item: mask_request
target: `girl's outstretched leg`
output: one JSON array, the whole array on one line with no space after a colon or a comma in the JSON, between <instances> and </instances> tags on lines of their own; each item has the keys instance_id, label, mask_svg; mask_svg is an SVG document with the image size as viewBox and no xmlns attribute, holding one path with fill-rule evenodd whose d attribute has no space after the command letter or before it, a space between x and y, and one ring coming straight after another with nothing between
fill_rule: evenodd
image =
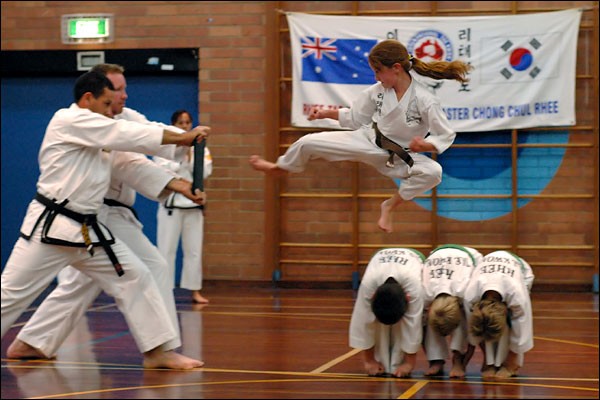
<instances>
[{"instance_id":1,"label":"girl's outstretched leg","mask_svg":"<svg viewBox=\"0 0 600 400\"><path fill-rule=\"evenodd\" d=\"M389 233L393 231L392 226L392 218L391 214L393 210L399 206L403 201L403 200L397 192L391 198L386 200L381 203L381 214L378 223L379 228L385 232Z\"/></svg>"},{"instance_id":2,"label":"girl's outstretched leg","mask_svg":"<svg viewBox=\"0 0 600 400\"><path fill-rule=\"evenodd\" d=\"M287 173L287 171L282 169L278 167L275 163L267 161L259 156L257 155L252 155L249 160L249 162L253 169L263 172L270 175L278 176L283 175Z\"/></svg>"}]
</instances>

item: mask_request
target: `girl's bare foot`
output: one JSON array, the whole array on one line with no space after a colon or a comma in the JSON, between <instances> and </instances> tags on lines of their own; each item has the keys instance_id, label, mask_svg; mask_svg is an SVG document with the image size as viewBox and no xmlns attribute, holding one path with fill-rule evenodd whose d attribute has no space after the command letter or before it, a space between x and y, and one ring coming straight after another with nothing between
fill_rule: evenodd
<instances>
[{"instance_id":1,"label":"girl's bare foot","mask_svg":"<svg viewBox=\"0 0 600 400\"><path fill-rule=\"evenodd\" d=\"M270 175L278 176L283 175L288 172L278 167L275 163L267 161L257 155L252 155L249 160L249 162L253 169L259 171L264 172Z\"/></svg>"},{"instance_id":2,"label":"girl's bare foot","mask_svg":"<svg viewBox=\"0 0 600 400\"><path fill-rule=\"evenodd\" d=\"M201 295L199 290L194 290L192 293L192 299L194 303L203 304L208 304L209 302L210 301Z\"/></svg>"},{"instance_id":3,"label":"girl's bare foot","mask_svg":"<svg viewBox=\"0 0 600 400\"><path fill-rule=\"evenodd\" d=\"M493 365L487 365L483 367L482 367L481 371L482 379L485 380L489 380L494 379L496 372L496 367Z\"/></svg>"},{"instance_id":4,"label":"girl's bare foot","mask_svg":"<svg viewBox=\"0 0 600 400\"><path fill-rule=\"evenodd\" d=\"M498 379L504 379L512 377L517 375L518 368L517 370L513 370L508 368L504 366L503 366L496 372L495 377Z\"/></svg>"},{"instance_id":5,"label":"girl's bare foot","mask_svg":"<svg viewBox=\"0 0 600 400\"><path fill-rule=\"evenodd\" d=\"M464 366L461 361L461 363L458 363L454 364L449 374L449 378L454 378L461 379L465 377L465 370Z\"/></svg>"},{"instance_id":6,"label":"girl's bare foot","mask_svg":"<svg viewBox=\"0 0 600 400\"><path fill-rule=\"evenodd\" d=\"M381 209L381 213L380 217L378 221L378 225L381 230L387 233L391 233L393 231L392 227L391 214L392 208L389 204L390 200L389 199L382 202L380 207Z\"/></svg>"},{"instance_id":7,"label":"girl's bare foot","mask_svg":"<svg viewBox=\"0 0 600 400\"><path fill-rule=\"evenodd\" d=\"M150 369L158 368L177 369L192 369L204 366L204 362L187 357L174 351L164 351L158 347L145 353L144 354L143 367Z\"/></svg>"},{"instance_id":8,"label":"girl's bare foot","mask_svg":"<svg viewBox=\"0 0 600 400\"><path fill-rule=\"evenodd\" d=\"M394 371L393 376L400 378L407 378L411 376L412 369L409 365L402 364Z\"/></svg>"},{"instance_id":9,"label":"girl's bare foot","mask_svg":"<svg viewBox=\"0 0 600 400\"><path fill-rule=\"evenodd\" d=\"M424 376L439 376L443 375L443 371L444 361L442 360L434 360L429 363L429 367L427 371L425 371Z\"/></svg>"},{"instance_id":10,"label":"girl's bare foot","mask_svg":"<svg viewBox=\"0 0 600 400\"><path fill-rule=\"evenodd\" d=\"M459 352L460 351L453 350L453 360L452 358L453 365L449 375L450 378L457 378L461 379L465 377L466 366L468 362L472 355L474 348L474 346L469 345L469 347L464 355Z\"/></svg>"},{"instance_id":11,"label":"girl's bare foot","mask_svg":"<svg viewBox=\"0 0 600 400\"><path fill-rule=\"evenodd\" d=\"M18 339L15 339L9 346L7 350L7 358L18 359L44 359L49 358L44 355L41 351Z\"/></svg>"}]
</instances>

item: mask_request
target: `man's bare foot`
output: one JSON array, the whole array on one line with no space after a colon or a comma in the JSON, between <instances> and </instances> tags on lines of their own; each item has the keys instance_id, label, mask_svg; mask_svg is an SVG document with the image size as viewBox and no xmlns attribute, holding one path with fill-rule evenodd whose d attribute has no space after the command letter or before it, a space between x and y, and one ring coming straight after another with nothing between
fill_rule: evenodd
<instances>
[{"instance_id":1,"label":"man's bare foot","mask_svg":"<svg viewBox=\"0 0 600 400\"><path fill-rule=\"evenodd\" d=\"M253 169L259 171L264 172L270 175L277 176L285 175L288 172L278 167L275 163L267 161L257 155L252 155L249 160L249 162Z\"/></svg>"},{"instance_id":2,"label":"man's bare foot","mask_svg":"<svg viewBox=\"0 0 600 400\"><path fill-rule=\"evenodd\" d=\"M454 364L449 374L449 378L452 378L461 379L465 377L465 369L463 364L461 363L456 363L458 364Z\"/></svg>"},{"instance_id":3,"label":"man's bare foot","mask_svg":"<svg viewBox=\"0 0 600 400\"><path fill-rule=\"evenodd\" d=\"M381 230L387 233L391 233L393 231L392 227L391 214L391 207L389 204L389 199L382 202L380 207L381 209L381 213L380 217L378 221L378 225Z\"/></svg>"},{"instance_id":4,"label":"man's bare foot","mask_svg":"<svg viewBox=\"0 0 600 400\"><path fill-rule=\"evenodd\" d=\"M443 371L444 361L442 360L434 360L430 362L429 368L425 371L424 376L439 376L443 375Z\"/></svg>"},{"instance_id":5,"label":"man's bare foot","mask_svg":"<svg viewBox=\"0 0 600 400\"><path fill-rule=\"evenodd\" d=\"M20 340L15 338L15 339L9 346L7 350L7 358L18 359L48 359L51 357L47 357L39 350Z\"/></svg>"},{"instance_id":6,"label":"man's bare foot","mask_svg":"<svg viewBox=\"0 0 600 400\"><path fill-rule=\"evenodd\" d=\"M204 366L204 362L187 357L174 351L164 351L159 347L144 353L143 368L156 368L179 369L192 369Z\"/></svg>"},{"instance_id":7,"label":"man's bare foot","mask_svg":"<svg viewBox=\"0 0 600 400\"><path fill-rule=\"evenodd\" d=\"M404 365L401 365L394 371L392 375L399 378L407 378L411 376L412 368L408 366Z\"/></svg>"},{"instance_id":8,"label":"man's bare foot","mask_svg":"<svg viewBox=\"0 0 600 400\"><path fill-rule=\"evenodd\" d=\"M490 380L494 379L496 372L496 367L493 365L487 365L483 367L482 367L481 371L482 379L485 380Z\"/></svg>"},{"instance_id":9,"label":"man's bare foot","mask_svg":"<svg viewBox=\"0 0 600 400\"><path fill-rule=\"evenodd\" d=\"M201 295L199 290L194 290L192 293L192 299L194 303L203 304L208 304L209 302L210 301Z\"/></svg>"},{"instance_id":10,"label":"man's bare foot","mask_svg":"<svg viewBox=\"0 0 600 400\"><path fill-rule=\"evenodd\" d=\"M495 378L500 379L506 379L517 375L518 368L515 370L510 369L504 366L503 366L495 373Z\"/></svg>"}]
</instances>

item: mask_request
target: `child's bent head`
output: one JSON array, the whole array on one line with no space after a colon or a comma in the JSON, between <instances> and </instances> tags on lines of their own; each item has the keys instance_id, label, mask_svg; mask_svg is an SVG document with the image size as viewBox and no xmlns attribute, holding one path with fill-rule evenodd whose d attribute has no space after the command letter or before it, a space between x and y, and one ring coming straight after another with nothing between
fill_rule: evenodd
<instances>
[{"instance_id":1,"label":"child's bent head","mask_svg":"<svg viewBox=\"0 0 600 400\"><path fill-rule=\"evenodd\" d=\"M407 297L402 287L395 279L390 277L380 286L378 288L372 298L371 308L377 320L386 325L391 325L397 323L402 317L406 311L407 307Z\"/></svg>"},{"instance_id":2,"label":"child's bent head","mask_svg":"<svg viewBox=\"0 0 600 400\"><path fill-rule=\"evenodd\" d=\"M447 336L459 326L462 316L461 304L459 300L456 296L451 296L444 293L437 296L432 303L429 310L428 318L428 322L433 331L442 336Z\"/></svg>"},{"instance_id":3,"label":"child's bent head","mask_svg":"<svg viewBox=\"0 0 600 400\"><path fill-rule=\"evenodd\" d=\"M495 300L482 300L474 304L469 323L469 331L472 336L488 341L494 342L498 340L507 328L507 306L503 302Z\"/></svg>"}]
</instances>

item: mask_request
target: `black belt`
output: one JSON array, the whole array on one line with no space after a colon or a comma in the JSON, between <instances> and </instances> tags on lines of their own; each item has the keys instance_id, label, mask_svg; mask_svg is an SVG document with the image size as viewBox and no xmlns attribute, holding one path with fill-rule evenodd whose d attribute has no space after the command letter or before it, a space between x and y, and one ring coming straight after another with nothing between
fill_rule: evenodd
<instances>
[{"instance_id":1,"label":"black belt","mask_svg":"<svg viewBox=\"0 0 600 400\"><path fill-rule=\"evenodd\" d=\"M103 203L104 201L104 204L112 207L114 206L123 207L129 209L133 214L138 221L140 221L139 217L137 213L134 208L130 206L116 200L112 199L104 198Z\"/></svg>"},{"instance_id":2,"label":"black belt","mask_svg":"<svg viewBox=\"0 0 600 400\"><path fill-rule=\"evenodd\" d=\"M176 209L182 209L186 210L191 209L199 209L204 210L204 205L199 205L191 207L180 207L174 206L174 201L176 193L174 193L168 197L164 204L165 209L167 209L167 213L170 217L174 211L171 210Z\"/></svg>"},{"instance_id":3,"label":"black belt","mask_svg":"<svg viewBox=\"0 0 600 400\"><path fill-rule=\"evenodd\" d=\"M46 206L47 209L51 210L50 214L59 214L64 215L82 224L82 233L87 250L92 257L94 254L93 245L89 237L88 225L91 226L98 237L99 243L105 250L115 269L118 275L121 276L124 274L122 267L113 251L109 242L104 235L98 223L96 214L82 214L68 209L64 206L69 200L65 200L63 203L59 204L54 201L47 198L41 194L37 193L34 199ZM53 215L49 215L48 218L53 219Z\"/></svg>"},{"instance_id":4,"label":"black belt","mask_svg":"<svg viewBox=\"0 0 600 400\"><path fill-rule=\"evenodd\" d=\"M385 165L391 168L394 167L394 163L393 159L394 155L398 156L412 168L414 161L407 151L404 148L388 138L381 133L377 126L377 123L374 122L372 126L375 131L376 135L376 145L381 148L388 151L389 155L388 160Z\"/></svg>"}]
</instances>

